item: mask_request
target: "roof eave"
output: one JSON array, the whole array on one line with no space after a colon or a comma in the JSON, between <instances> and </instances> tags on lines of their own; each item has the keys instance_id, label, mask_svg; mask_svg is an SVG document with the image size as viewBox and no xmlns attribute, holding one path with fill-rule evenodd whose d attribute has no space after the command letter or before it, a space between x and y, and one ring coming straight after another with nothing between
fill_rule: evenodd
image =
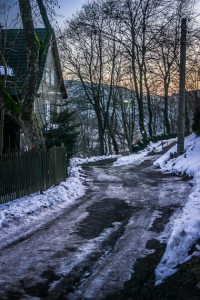
<instances>
[{"instance_id":1,"label":"roof eave","mask_svg":"<svg viewBox=\"0 0 200 300\"><path fill-rule=\"evenodd\" d=\"M66 87L64 83L63 74L62 75L62 70L60 62L59 54L57 45L56 38L54 31L53 30L52 41L53 51L55 59L56 66L59 80L60 84L60 88L63 96L63 99L67 99L68 97Z\"/></svg>"}]
</instances>

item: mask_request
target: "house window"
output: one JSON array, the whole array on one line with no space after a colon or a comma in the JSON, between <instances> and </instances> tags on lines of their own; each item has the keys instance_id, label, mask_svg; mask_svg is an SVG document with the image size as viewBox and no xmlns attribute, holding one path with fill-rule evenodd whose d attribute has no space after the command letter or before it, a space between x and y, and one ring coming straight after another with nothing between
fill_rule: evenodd
<instances>
[{"instance_id":1,"label":"house window","mask_svg":"<svg viewBox=\"0 0 200 300\"><path fill-rule=\"evenodd\" d=\"M51 70L51 85L54 85L55 81L54 78L55 80L54 75L54 70Z\"/></svg>"},{"instance_id":2,"label":"house window","mask_svg":"<svg viewBox=\"0 0 200 300\"><path fill-rule=\"evenodd\" d=\"M51 70L47 69L45 71L45 81L46 83L50 84L50 71Z\"/></svg>"},{"instance_id":3,"label":"house window","mask_svg":"<svg viewBox=\"0 0 200 300\"><path fill-rule=\"evenodd\" d=\"M50 104L47 100L45 103L45 117L48 121L50 118Z\"/></svg>"},{"instance_id":4,"label":"house window","mask_svg":"<svg viewBox=\"0 0 200 300\"><path fill-rule=\"evenodd\" d=\"M47 84L54 85L55 81L55 74L54 70L48 69L46 69L45 72L45 81Z\"/></svg>"}]
</instances>

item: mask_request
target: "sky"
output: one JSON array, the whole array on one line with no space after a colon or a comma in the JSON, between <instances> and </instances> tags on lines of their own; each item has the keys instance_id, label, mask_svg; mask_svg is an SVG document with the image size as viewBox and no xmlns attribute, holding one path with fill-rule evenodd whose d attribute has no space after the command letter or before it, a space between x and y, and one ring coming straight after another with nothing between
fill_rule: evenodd
<instances>
[{"instance_id":1,"label":"sky","mask_svg":"<svg viewBox=\"0 0 200 300\"><path fill-rule=\"evenodd\" d=\"M76 11L81 9L82 5L85 3L87 3L87 0L59 0L60 10L58 10L58 12L61 11L61 15L62 13L66 18L71 16L71 15L76 13Z\"/></svg>"},{"instance_id":2,"label":"sky","mask_svg":"<svg viewBox=\"0 0 200 300\"><path fill-rule=\"evenodd\" d=\"M58 0L59 6L60 4L61 9L66 16L71 16L71 14L75 13L77 9L78 10L79 10L83 4L88 2L88 0ZM200 13L200 1L198 0L197 0L197 4L195 6L195 13Z\"/></svg>"},{"instance_id":3,"label":"sky","mask_svg":"<svg viewBox=\"0 0 200 300\"><path fill-rule=\"evenodd\" d=\"M58 0L58 3L60 7L60 10L58 7L56 10L58 15L62 15L62 17L58 17L58 22L61 27L65 20L69 18L79 10L80 10L83 4L88 2L88 0ZM14 2L16 1L12 0L0 0L0 18L2 21L0 22L3 22L4 16L1 15L1 12L5 6L7 7L13 3ZM195 15L196 15L200 14L200 0L197 0L197 4L195 6ZM12 7L12 14L15 15L18 10L15 6L14 10ZM200 16L197 17L197 18L200 23Z\"/></svg>"},{"instance_id":4,"label":"sky","mask_svg":"<svg viewBox=\"0 0 200 300\"><path fill-rule=\"evenodd\" d=\"M72 14L73 14L77 13L75 12L81 9L82 5L88 2L88 0L58 0L59 6L60 4L60 9L58 9L58 13L60 14L60 11L64 18L60 18L60 22L62 23L65 19L72 16ZM200 0L197 0L197 4L195 6L195 15L200 14ZM199 23L200 21L200 16L198 18L197 16Z\"/></svg>"},{"instance_id":5,"label":"sky","mask_svg":"<svg viewBox=\"0 0 200 300\"><path fill-rule=\"evenodd\" d=\"M60 4L61 9L57 11L62 11L62 15L63 15L67 18L72 16L72 14L75 14L77 10L80 10L83 4L88 2L88 0L58 0L59 6ZM200 0L195 1L197 2L194 9L195 15L200 14ZM200 16L197 17L197 18L200 23ZM63 18L64 21L66 19L64 18ZM61 21L62 22L62 18Z\"/></svg>"},{"instance_id":6,"label":"sky","mask_svg":"<svg viewBox=\"0 0 200 300\"><path fill-rule=\"evenodd\" d=\"M62 17L58 18L59 25L60 24L61 24L68 18L72 16L72 14L75 14L77 10L80 10L83 4L88 2L86 1L88 0L58 0L58 3L60 7L59 9L57 6L56 11L58 15L62 15ZM14 0L0 0L0 16L1 22L5 23L4 22L4 18L5 19L8 17L4 15L2 17L1 13L6 9L4 8L8 9L8 7L11 7L9 15L13 16L17 15L16 14L19 10L17 6L13 6Z\"/></svg>"},{"instance_id":7,"label":"sky","mask_svg":"<svg viewBox=\"0 0 200 300\"><path fill-rule=\"evenodd\" d=\"M174 141L174 139L154 143L150 142L146 149L130 156L106 156L86 158L75 158L71 159L70 166L68 170L69 176L65 181L56 186L49 189L42 194L37 193L0 205L0 248L6 246L23 237L34 232L35 228L32 223L34 219L37 224L36 228L48 221L54 216L62 212L63 208L69 207L73 205L74 201L85 193L85 179L82 171L81 164L87 162L95 161L113 157L118 158L113 167L130 164L140 164L146 159L149 152L155 151L158 155L164 145L168 145ZM177 158L171 158L170 153L174 153L177 149L177 145L174 146L163 155L157 158L153 165L156 168L160 168L163 173L172 173L184 175L185 174L192 178L190 182L192 187L191 192L181 213L170 221L170 233L168 228L164 230L168 238L165 252L160 262L155 270L156 280L156 285L160 284L169 276L175 273L177 265L189 260L193 256L200 256L200 248L197 244L193 253L189 255L189 250L197 242L200 237L200 151L200 138L193 133L185 139L185 153ZM19 236L16 234L19 228L23 228L23 233ZM29 226L29 231L24 230L25 229Z\"/></svg>"},{"instance_id":8,"label":"sky","mask_svg":"<svg viewBox=\"0 0 200 300\"><path fill-rule=\"evenodd\" d=\"M58 15L62 15L62 17L58 18L59 25L60 24L61 24L68 18L72 16L72 14L75 14L77 10L80 10L83 4L87 2L87 0L58 0L58 3L60 7L59 9L57 6L56 11ZM4 24L6 19L7 19L8 15L7 13L2 15L2 12L6 10L10 7L9 16L12 16L8 18L13 18L19 11L18 6L13 6L14 0L0 0L0 19L3 24Z\"/></svg>"}]
</instances>

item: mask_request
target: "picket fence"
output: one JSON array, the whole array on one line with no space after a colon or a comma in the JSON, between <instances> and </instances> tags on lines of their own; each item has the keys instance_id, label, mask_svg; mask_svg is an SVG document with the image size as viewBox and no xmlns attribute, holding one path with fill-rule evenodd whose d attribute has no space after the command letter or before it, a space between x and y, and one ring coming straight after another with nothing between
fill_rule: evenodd
<instances>
[{"instance_id":1,"label":"picket fence","mask_svg":"<svg viewBox=\"0 0 200 300\"><path fill-rule=\"evenodd\" d=\"M66 149L63 147L52 147L48 152L45 150L29 151L25 152L2 154L0 156L0 204L2 204L36 192L42 192L54 185L58 185L62 181L66 181Z\"/></svg>"}]
</instances>

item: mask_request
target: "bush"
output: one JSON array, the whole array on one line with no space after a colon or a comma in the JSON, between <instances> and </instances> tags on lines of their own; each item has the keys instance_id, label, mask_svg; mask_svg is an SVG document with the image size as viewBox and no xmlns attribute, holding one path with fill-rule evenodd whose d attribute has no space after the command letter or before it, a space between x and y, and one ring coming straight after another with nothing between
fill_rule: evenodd
<instances>
[{"instance_id":1,"label":"bush","mask_svg":"<svg viewBox=\"0 0 200 300\"><path fill-rule=\"evenodd\" d=\"M79 124L74 125L74 116L75 112L70 112L66 109L60 112L51 112L51 123L47 125L47 126L43 128L43 134L45 138L45 141L47 150L52 147L55 146L59 146L63 143L66 148L67 153L67 157L68 159L72 157L74 152L75 147L77 138L79 133L76 128L79 127Z\"/></svg>"},{"instance_id":2,"label":"bush","mask_svg":"<svg viewBox=\"0 0 200 300\"><path fill-rule=\"evenodd\" d=\"M148 144L149 144L150 140L151 139L146 138L148 139L144 139L139 141L135 144L132 146L132 150L133 152L137 152L142 150L145 149Z\"/></svg>"}]
</instances>

